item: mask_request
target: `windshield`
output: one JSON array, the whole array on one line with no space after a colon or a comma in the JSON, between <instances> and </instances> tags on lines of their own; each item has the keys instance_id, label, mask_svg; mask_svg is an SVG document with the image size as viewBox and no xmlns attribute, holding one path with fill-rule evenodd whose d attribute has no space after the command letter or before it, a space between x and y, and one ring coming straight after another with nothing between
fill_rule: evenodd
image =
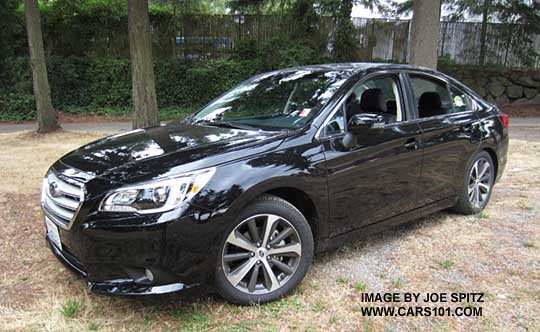
<instances>
[{"instance_id":1,"label":"windshield","mask_svg":"<svg viewBox=\"0 0 540 332\"><path fill-rule=\"evenodd\" d=\"M329 100L350 75L346 71L317 71L307 70L296 70L292 71L264 74L253 78L239 85L212 102L197 113L193 119L195 123L214 124L226 124L232 126L247 126L265 129L293 129L301 127L310 122L313 118Z\"/></svg>"}]
</instances>

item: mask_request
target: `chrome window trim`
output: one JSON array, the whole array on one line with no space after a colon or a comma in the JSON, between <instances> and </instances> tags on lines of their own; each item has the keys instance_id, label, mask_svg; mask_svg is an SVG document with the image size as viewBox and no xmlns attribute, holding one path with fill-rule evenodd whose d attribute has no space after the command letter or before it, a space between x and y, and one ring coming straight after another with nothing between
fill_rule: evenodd
<instances>
[{"instance_id":1,"label":"chrome window trim","mask_svg":"<svg viewBox=\"0 0 540 332\"><path fill-rule=\"evenodd\" d=\"M410 75L416 75L434 79L447 85L447 90L451 86L464 93L472 99L476 103L478 107L493 108L484 101L478 98L476 94L469 88L458 81L451 80L448 76L425 71L416 70L412 68L402 68L400 69L394 69L379 71L368 74L356 83L353 86L339 101L317 130L314 137L315 140L322 140L327 138L331 138L342 135L346 133L335 134L328 136L323 136L323 132L324 128L350 95L356 85L379 75L391 74L395 74L399 75L401 73L407 75L406 79L410 81ZM478 109L471 110L422 118L417 116L417 111L412 112L416 117L412 119L408 119L404 121L399 122L399 124L416 123L429 120L440 119L455 115L461 115L472 114L478 112ZM403 94L402 98L407 98L409 97ZM389 125L395 125L393 124L387 124L385 128ZM464 90L460 85L463 85Z\"/></svg>"},{"instance_id":2,"label":"chrome window trim","mask_svg":"<svg viewBox=\"0 0 540 332\"><path fill-rule=\"evenodd\" d=\"M410 120L409 123L416 123L430 120L434 120L446 118L455 115L465 115L469 113L473 114L473 113L477 112L473 110L474 111L467 111L452 113L448 114L444 114L433 116L421 118L418 118Z\"/></svg>"}]
</instances>

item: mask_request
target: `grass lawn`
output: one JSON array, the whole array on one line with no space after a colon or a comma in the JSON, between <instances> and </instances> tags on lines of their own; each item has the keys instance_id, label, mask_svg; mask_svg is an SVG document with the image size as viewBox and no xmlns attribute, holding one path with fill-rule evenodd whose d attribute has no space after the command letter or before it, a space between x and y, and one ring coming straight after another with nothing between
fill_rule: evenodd
<instances>
[{"instance_id":1,"label":"grass lawn","mask_svg":"<svg viewBox=\"0 0 540 332\"><path fill-rule=\"evenodd\" d=\"M188 297L178 295L144 298L109 297L88 293L83 281L65 268L54 257L44 244L44 229L39 206L41 178L51 163L68 151L105 135L101 133L62 132L41 136L31 133L5 134L0 135L0 305L0 331L288 331L537 331L540 323L540 128L512 128L511 152L505 175L496 187L488 208L478 216L462 216L442 212L348 245L342 248L316 256L312 267L306 278L294 293L281 301L261 306L241 307L229 304L216 295ZM484 292L483 317L362 317L359 307L369 305L360 301L361 292ZM451 306L476 304L458 303Z\"/></svg>"}]
</instances>

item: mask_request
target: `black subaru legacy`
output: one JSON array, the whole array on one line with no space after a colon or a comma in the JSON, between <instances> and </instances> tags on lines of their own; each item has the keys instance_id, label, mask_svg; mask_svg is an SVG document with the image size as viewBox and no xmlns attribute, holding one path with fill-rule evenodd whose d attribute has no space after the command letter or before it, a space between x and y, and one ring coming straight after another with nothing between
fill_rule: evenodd
<instances>
[{"instance_id":1,"label":"black subaru legacy","mask_svg":"<svg viewBox=\"0 0 540 332\"><path fill-rule=\"evenodd\" d=\"M355 63L319 65L280 70L255 76L222 95L188 118L160 126L136 130L104 138L69 153L53 164L43 180L42 203L47 231L46 239L54 254L68 266L86 278L89 287L92 291L117 294L160 294L200 286L217 291L229 301L240 304L259 303L275 300L293 290L305 276L314 254L387 227L447 208L463 214L473 214L483 210L506 164L508 145L508 117L458 81L436 71L404 65Z\"/></svg>"}]
</instances>

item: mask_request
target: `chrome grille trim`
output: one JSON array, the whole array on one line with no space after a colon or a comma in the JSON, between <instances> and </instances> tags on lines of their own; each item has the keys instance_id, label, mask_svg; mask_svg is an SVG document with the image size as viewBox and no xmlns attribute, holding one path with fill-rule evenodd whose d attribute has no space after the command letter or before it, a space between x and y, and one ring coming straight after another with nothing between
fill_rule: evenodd
<instances>
[{"instance_id":1,"label":"chrome grille trim","mask_svg":"<svg viewBox=\"0 0 540 332\"><path fill-rule=\"evenodd\" d=\"M74 220L78 213L81 205L84 199L84 185L76 180L70 179L64 179L58 176L52 171L50 171L43 180L41 200L41 204L44 212L47 217L52 220L55 224L64 229L70 229ZM50 191L53 186L54 193Z\"/></svg>"}]
</instances>

